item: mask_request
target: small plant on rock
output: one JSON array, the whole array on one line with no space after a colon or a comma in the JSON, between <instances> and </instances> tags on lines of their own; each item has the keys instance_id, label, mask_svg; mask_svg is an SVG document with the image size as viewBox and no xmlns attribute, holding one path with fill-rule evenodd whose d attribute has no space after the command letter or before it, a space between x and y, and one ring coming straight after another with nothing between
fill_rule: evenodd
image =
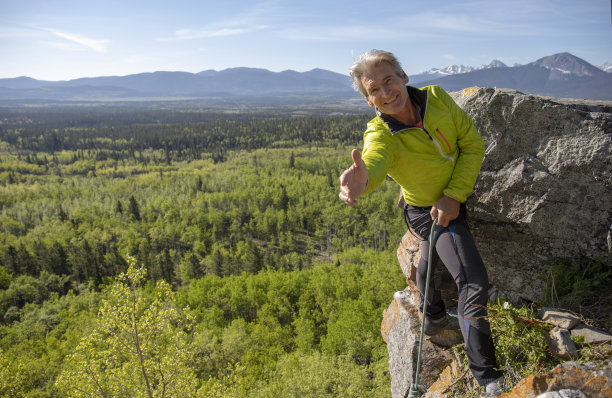
<instances>
[{"instance_id":1,"label":"small plant on rock","mask_svg":"<svg viewBox=\"0 0 612 398\"><path fill-rule=\"evenodd\" d=\"M563 361L553 356L548 349L545 337L552 328L549 324L538 319L531 308L527 307L516 308L499 303L489 308L489 317L494 342L496 349L497 362L506 376L507 384L514 385L527 376L548 371Z\"/></svg>"},{"instance_id":2,"label":"small plant on rock","mask_svg":"<svg viewBox=\"0 0 612 398\"><path fill-rule=\"evenodd\" d=\"M533 313L532 309L528 307L517 308L499 303L487 307L492 335L496 349L497 362L506 379L506 389L510 388L529 375L542 373L550 370L563 361L552 356L547 347L545 336L551 330L553 326L539 320ZM465 398L479 396L480 390L468 369L467 360L463 345L453 347L456 360L462 368L462 377L458 380L448 390L449 396Z\"/></svg>"}]
</instances>

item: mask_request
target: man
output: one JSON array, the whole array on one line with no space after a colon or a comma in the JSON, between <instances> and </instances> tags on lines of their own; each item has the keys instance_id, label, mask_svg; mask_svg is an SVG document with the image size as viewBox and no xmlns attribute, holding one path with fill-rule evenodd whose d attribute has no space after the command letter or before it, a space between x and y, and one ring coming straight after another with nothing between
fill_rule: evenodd
<instances>
[{"instance_id":1,"label":"man","mask_svg":"<svg viewBox=\"0 0 612 398\"><path fill-rule=\"evenodd\" d=\"M475 378L487 393L501 391L503 376L496 368L495 352L486 311L488 282L487 273L465 220L465 202L476 181L484 155L484 144L472 121L444 90L437 86L430 86L419 89L407 85L408 77L393 54L377 49L362 55L350 70L355 88L363 94L368 104L375 109L377 116L368 123L364 136L363 158L357 149L352 151L353 165L341 175L340 199L355 207L358 197L373 190L381 184L387 174L400 185L405 203L404 214L410 229L421 237L421 257L417 271L417 283L422 299L425 289L429 243L427 239L434 219L438 218L437 224L444 227L435 245L434 255L439 256L457 283L459 295L458 315L470 368ZM445 308L438 291L432 286L428 300L428 310L423 319L426 334L435 335L447 325Z\"/></svg>"}]
</instances>

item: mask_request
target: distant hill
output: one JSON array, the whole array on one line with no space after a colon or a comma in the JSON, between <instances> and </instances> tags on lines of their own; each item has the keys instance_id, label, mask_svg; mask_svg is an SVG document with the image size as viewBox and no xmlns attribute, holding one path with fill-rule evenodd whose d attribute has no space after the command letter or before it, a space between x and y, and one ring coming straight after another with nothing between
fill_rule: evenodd
<instances>
[{"instance_id":1,"label":"distant hill","mask_svg":"<svg viewBox=\"0 0 612 398\"><path fill-rule=\"evenodd\" d=\"M317 95L356 96L348 76L316 68L307 72L297 72L289 70L281 72L272 72L264 69L250 68L231 68L220 71L208 70L197 73L162 71L121 76L83 78L66 81L44 81L23 77L11 79L0 79L0 100L18 99L79 100L132 98L136 99L159 98L197 98L251 96L274 96L291 94L298 95Z\"/></svg>"},{"instance_id":2,"label":"distant hill","mask_svg":"<svg viewBox=\"0 0 612 398\"><path fill-rule=\"evenodd\" d=\"M96 100L197 98L295 96L359 97L353 90L349 76L317 68L307 72L286 71L274 72L264 69L239 67L220 71L208 70L197 73L162 71L121 76L92 77L63 81L43 81L25 77L0 80L0 100L58 100L63 101ZM608 73L569 53L561 53L542 58L529 64L509 67L497 60L479 67L472 67L452 65L445 68L435 68L423 73L410 76L410 84L417 86L436 84L451 92L472 86L484 86L515 89L527 93L559 97L612 100L612 73Z\"/></svg>"}]
</instances>

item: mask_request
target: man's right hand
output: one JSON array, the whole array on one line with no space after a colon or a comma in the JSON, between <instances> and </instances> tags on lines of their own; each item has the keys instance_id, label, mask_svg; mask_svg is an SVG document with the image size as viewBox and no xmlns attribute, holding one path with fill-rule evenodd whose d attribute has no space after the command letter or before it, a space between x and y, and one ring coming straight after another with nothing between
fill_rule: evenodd
<instances>
[{"instance_id":1,"label":"man's right hand","mask_svg":"<svg viewBox=\"0 0 612 398\"><path fill-rule=\"evenodd\" d=\"M368 182L368 170L358 150L354 149L351 154L353 162L352 166L343 172L343 173L340 177L340 189L339 198L347 204L354 206L357 204L357 198L364 192Z\"/></svg>"}]
</instances>

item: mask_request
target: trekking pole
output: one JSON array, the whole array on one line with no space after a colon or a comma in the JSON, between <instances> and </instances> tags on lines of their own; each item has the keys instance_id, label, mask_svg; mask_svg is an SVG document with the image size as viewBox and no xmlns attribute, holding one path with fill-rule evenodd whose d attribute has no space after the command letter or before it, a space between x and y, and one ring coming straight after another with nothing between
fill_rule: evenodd
<instances>
[{"instance_id":1,"label":"trekking pole","mask_svg":"<svg viewBox=\"0 0 612 398\"><path fill-rule=\"evenodd\" d=\"M427 391L423 386L419 385L420 378L419 376L420 372L422 348L424 332L424 319L426 315L431 268L433 256L433 249L437 236L437 232L441 230L443 226L437 226L438 217L436 217L432 224L429 237L429 242L428 261L426 279L425 292L422 313L422 318L418 350L416 372L414 383L411 383L410 388L404 396L404 398L415 398L419 397Z\"/></svg>"}]
</instances>

